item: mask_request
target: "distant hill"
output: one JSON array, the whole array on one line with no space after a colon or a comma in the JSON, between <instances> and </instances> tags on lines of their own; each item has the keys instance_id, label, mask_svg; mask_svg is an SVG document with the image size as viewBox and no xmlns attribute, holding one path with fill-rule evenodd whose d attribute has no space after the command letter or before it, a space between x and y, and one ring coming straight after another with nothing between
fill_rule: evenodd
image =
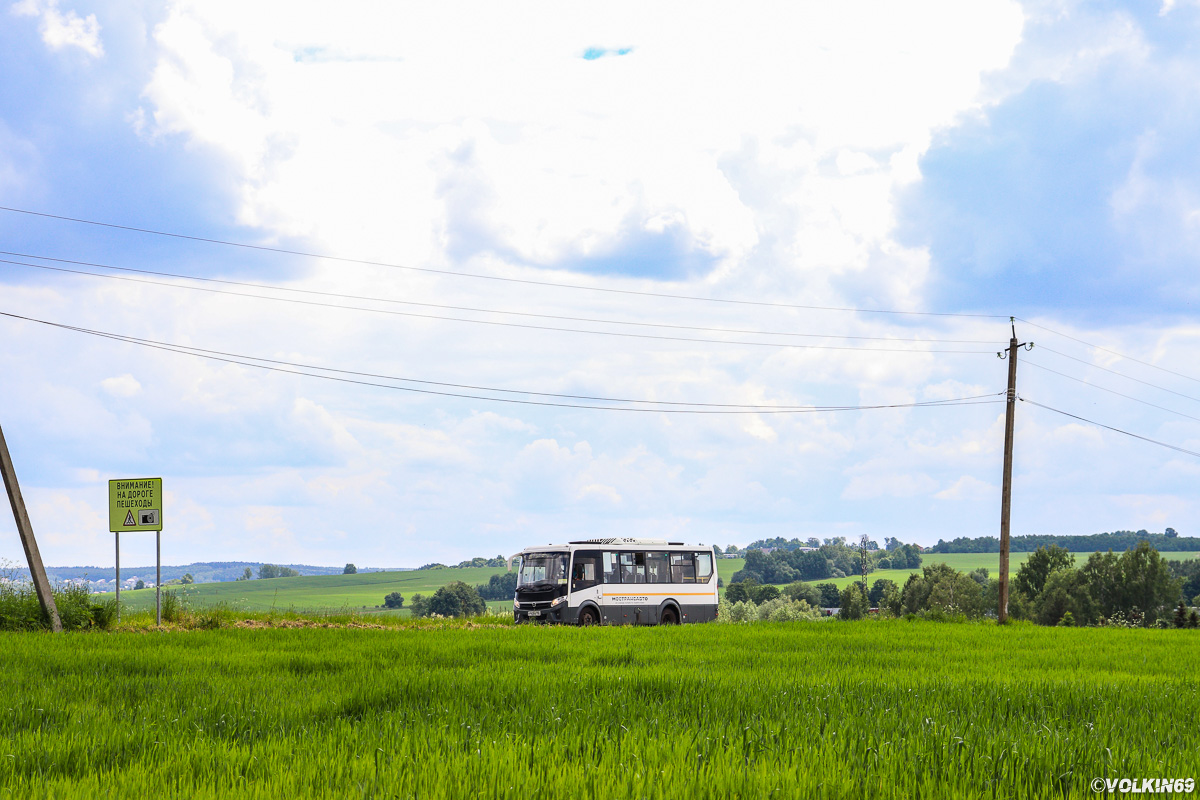
<instances>
[{"instance_id":1,"label":"distant hill","mask_svg":"<svg viewBox=\"0 0 1200 800\"><path fill-rule=\"evenodd\" d=\"M1200 537L1182 537L1172 528L1168 528L1162 533L1150 533L1145 530L1133 531L1120 531L1087 535L1024 535L1011 537L1010 548L1012 552L1032 552L1041 547L1056 545L1072 552L1123 551L1137 546L1138 542L1145 541L1160 552L1200 551ZM1000 543L998 537L987 536L975 538L959 537L948 542L941 540L926 551L936 553L999 553Z\"/></svg>"},{"instance_id":2,"label":"distant hill","mask_svg":"<svg viewBox=\"0 0 1200 800\"><path fill-rule=\"evenodd\" d=\"M242 576L246 567L250 567L256 577L258 568L265 562L200 562L184 565L162 565L162 578L164 582L180 578L189 572L196 583L232 581ZM111 566L72 566L68 567L47 567L46 572L52 582L87 579L93 581L103 580L112 581L115 577L115 569ZM302 575L341 575L345 566L321 566L298 564L279 564L294 569ZM155 575L155 566L127 566L123 564L121 570L121 579L138 578L151 582ZM406 571L407 568L361 567L357 569L361 573L385 571ZM15 577L28 578L28 571L24 568L15 570Z\"/></svg>"}]
</instances>

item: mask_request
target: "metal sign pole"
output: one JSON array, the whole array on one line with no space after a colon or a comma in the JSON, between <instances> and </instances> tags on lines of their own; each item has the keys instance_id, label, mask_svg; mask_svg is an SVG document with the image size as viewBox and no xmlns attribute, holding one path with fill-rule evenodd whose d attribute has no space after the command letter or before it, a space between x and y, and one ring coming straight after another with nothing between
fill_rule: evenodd
<instances>
[{"instance_id":1,"label":"metal sign pole","mask_svg":"<svg viewBox=\"0 0 1200 800\"><path fill-rule=\"evenodd\" d=\"M156 625L161 626L161 541L163 498L161 478L109 479L109 508L110 530L117 535L117 576L118 620L120 619L119 600L120 583L119 560L119 532L124 531L156 531Z\"/></svg>"}]
</instances>

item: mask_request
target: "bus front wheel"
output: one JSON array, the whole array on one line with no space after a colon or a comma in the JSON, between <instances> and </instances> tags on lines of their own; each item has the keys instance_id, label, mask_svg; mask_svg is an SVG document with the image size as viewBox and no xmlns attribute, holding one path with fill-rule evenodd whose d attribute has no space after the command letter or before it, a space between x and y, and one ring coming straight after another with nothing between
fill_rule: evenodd
<instances>
[{"instance_id":1,"label":"bus front wheel","mask_svg":"<svg viewBox=\"0 0 1200 800\"><path fill-rule=\"evenodd\" d=\"M582 626L590 626L598 624L599 620L597 612L593 609L589 607L582 610L579 616L579 624Z\"/></svg>"}]
</instances>

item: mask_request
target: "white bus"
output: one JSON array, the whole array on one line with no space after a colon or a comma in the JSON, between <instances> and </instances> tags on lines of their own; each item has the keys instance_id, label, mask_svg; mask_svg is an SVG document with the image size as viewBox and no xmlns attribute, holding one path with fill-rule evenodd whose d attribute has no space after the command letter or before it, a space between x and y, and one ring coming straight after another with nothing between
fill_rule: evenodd
<instances>
[{"instance_id":1,"label":"white bus","mask_svg":"<svg viewBox=\"0 0 1200 800\"><path fill-rule=\"evenodd\" d=\"M716 620L718 599L717 579L712 548L653 539L606 538L527 548L509 558L509 569L520 560L514 604L514 619L518 622L550 622L585 625L604 624L673 624Z\"/></svg>"}]
</instances>

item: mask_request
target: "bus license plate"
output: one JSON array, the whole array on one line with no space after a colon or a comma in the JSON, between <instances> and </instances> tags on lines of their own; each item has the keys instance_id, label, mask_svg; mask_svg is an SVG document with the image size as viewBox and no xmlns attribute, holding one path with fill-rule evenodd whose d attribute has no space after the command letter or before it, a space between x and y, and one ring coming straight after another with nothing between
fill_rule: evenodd
<instances>
[{"instance_id":1,"label":"bus license plate","mask_svg":"<svg viewBox=\"0 0 1200 800\"><path fill-rule=\"evenodd\" d=\"M528 612L528 616L533 617L538 617L542 615L542 612L539 610L531 610Z\"/></svg>"}]
</instances>

